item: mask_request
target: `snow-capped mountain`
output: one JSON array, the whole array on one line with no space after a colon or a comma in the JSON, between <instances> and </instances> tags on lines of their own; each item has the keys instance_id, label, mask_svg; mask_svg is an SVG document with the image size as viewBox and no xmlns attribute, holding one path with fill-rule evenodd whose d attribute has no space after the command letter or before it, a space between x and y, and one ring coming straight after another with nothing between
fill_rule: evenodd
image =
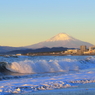
<instances>
[{"instance_id":1,"label":"snow-capped mountain","mask_svg":"<svg viewBox=\"0 0 95 95\"><path fill-rule=\"evenodd\" d=\"M49 48L56 47L61 47L74 48L78 48L82 45L87 45L85 46L89 47L93 45L87 42L82 41L72 37L64 33L60 33L55 36L45 41L35 44L28 46L25 47L30 48L36 48L49 47Z\"/></svg>"},{"instance_id":2,"label":"snow-capped mountain","mask_svg":"<svg viewBox=\"0 0 95 95\"><path fill-rule=\"evenodd\" d=\"M59 34L45 41L49 42L60 41L65 41L68 40L66 41L72 40L76 40L72 37L71 37L68 35L64 33L59 33Z\"/></svg>"}]
</instances>

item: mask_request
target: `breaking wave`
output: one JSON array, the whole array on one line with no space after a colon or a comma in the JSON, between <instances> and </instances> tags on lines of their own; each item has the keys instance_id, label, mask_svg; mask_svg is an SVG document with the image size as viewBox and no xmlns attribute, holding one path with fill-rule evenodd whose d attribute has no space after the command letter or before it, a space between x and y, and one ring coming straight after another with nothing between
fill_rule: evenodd
<instances>
[{"instance_id":1,"label":"breaking wave","mask_svg":"<svg viewBox=\"0 0 95 95\"><path fill-rule=\"evenodd\" d=\"M3 74L5 72L10 72L21 73L28 74L32 74L37 73L35 74L42 73L46 73L59 72L63 72L76 71L83 70L81 69L95 68L95 58L93 57L88 57L86 58L81 60L75 59L71 59L67 58L59 60L37 60L35 61L31 60L27 60L15 62L10 63L4 62L0 62L0 72L1 72L0 74Z\"/></svg>"}]
</instances>

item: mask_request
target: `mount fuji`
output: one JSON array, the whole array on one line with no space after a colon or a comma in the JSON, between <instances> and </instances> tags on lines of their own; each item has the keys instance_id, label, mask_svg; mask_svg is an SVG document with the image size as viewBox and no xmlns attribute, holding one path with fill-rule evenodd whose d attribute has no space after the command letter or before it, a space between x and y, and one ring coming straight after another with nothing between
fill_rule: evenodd
<instances>
[{"instance_id":1,"label":"mount fuji","mask_svg":"<svg viewBox=\"0 0 95 95\"><path fill-rule=\"evenodd\" d=\"M78 48L82 45L86 45L88 47L93 46L93 45L87 42L82 41L72 37L64 33L60 33L55 36L45 41L37 43L38 44L35 44L31 45L25 47L27 48L33 48L33 49L47 47L51 48L54 47L61 47L74 48Z\"/></svg>"}]
</instances>

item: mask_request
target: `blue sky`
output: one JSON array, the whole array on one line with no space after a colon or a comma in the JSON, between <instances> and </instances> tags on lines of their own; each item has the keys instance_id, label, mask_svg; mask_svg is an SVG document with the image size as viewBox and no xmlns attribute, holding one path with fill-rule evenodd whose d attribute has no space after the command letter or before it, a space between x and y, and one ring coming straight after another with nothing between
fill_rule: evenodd
<instances>
[{"instance_id":1,"label":"blue sky","mask_svg":"<svg viewBox=\"0 0 95 95\"><path fill-rule=\"evenodd\" d=\"M5 46L24 46L33 44L46 40L59 33L67 33L67 34L76 38L80 40L89 42L93 44L95 44L95 36L94 38L95 32L95 0L0 0L0 45Z\"/></svg>"}]
</instances>

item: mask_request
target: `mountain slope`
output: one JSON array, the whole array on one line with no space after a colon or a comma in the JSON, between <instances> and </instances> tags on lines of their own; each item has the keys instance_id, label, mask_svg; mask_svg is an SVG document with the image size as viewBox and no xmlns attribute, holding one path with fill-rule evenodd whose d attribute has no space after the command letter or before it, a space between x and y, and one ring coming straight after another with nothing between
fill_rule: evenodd
<instances>
[{"instance_id":1,"label":"mountain slope","mask_svg":"<svg viewBox=\"0 0 95 95\"><path fill-rule=\"evenodd\" d=\"M25 47L30 48L36 48L49 47L49 48L56 47L61 47L74 48L78 48L82 45L87 45L85 46L89 47L93 45L87 42L82 41L74 38L64 33L59 33L59 34L47 40L33 45L27 46Z\"/></svg>"},{"instance_id":2,"label":"mountain slope","mask_svg":"<svg viewBox=\"0 0 95 95\"><path fill-rule=\"evenodd\" d=\"M27 48L21 47L14 47L4 46L0 46L0 52L2 53L11 51L15 50L19 50L22 49L23 50Z\"/></svg>"}]
</instances>

